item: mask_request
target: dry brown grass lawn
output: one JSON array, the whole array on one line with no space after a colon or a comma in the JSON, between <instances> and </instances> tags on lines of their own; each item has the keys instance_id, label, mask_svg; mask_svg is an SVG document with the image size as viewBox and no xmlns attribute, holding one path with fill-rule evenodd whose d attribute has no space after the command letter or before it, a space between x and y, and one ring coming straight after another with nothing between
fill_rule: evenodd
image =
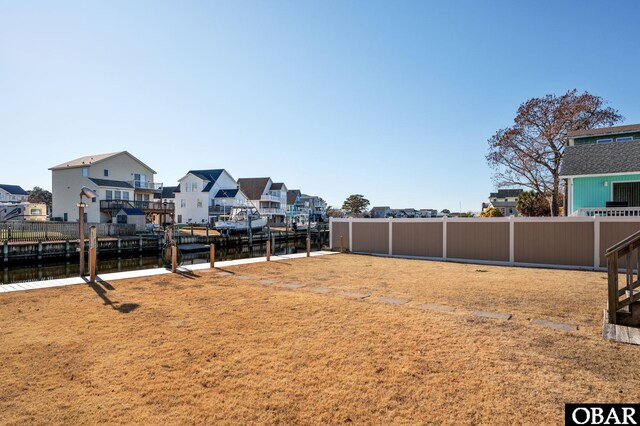
<instances>
[{"instance_id":1,"label":"dry brown grass lawn","mask_svg":"<svg viewBox=\"0 0 640 426\"><path fill-rule=\"evenodd\" d=\"M564 402L632 402L640 400L640 380L630 365L640 354L640 348L601 340L601 316L606 297L604 274L600 273L467 265L349 255L336 255L228 268L235 274L253 277L249 282L199 271L198 277L162 276L105 283L100 286L77 286L0 295L0 422L7 424L69 424L120 423L153 424L217 423L320 424L361 423L562 424ZM532 317L581 325L578 331L568 332L529 324ZM469 312L478 309L514 314L509 322L475 318ZM294 282L337 290L331 294L317 294L306 288L287 290L277 286ZM422 303L445 304L459 308L452 314L419 309ZM372 297L357 301L340 296L340 291L369 291ZM375 300L382 295L412 300L403 306L385 304ZM264 278L276 281L268 288L257 283Z\"/></svg>"}]
</instances>

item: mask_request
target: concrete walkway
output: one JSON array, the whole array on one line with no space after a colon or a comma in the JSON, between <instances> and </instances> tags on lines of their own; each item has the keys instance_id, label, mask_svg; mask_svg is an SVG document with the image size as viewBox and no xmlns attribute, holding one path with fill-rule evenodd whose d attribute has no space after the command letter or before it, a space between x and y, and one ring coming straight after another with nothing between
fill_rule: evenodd
<instances>
[{"instance_id":1,"label":"concrete walkway","mask_svg":"<svg viewBox=\"0 0 640 426\"><path fill-rule=\"evenodd\" d=\"M21 283L7 284L0 284L0 293L22 291L65 286L83 284L89 282L87 277L74 277L68 278ZM97 275L96 281L107 281L170 274L170 270L163 268L152 268L154 269L137 270L104 274ZM251 258L223 261L216 261L214 266L221 268L249 264L266 262L266 257ZM296 253L287 255L271 256L271 261L279 261L293 259L297 259L306 257L306 253ZM207 261L206 263L182 266L178 270L183 270L192 271L210 269L210 265ZM327 255L338 254L337 252L321 251L311 252L311 257L323 256Z\"/></svg>"}]
</instances>

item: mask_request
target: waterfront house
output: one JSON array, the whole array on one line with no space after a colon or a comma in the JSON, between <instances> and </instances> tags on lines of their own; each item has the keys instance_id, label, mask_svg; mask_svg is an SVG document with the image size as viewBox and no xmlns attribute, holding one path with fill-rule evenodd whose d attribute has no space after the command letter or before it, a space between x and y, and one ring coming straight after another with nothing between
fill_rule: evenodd
<instances>
[{"instance_id":1,"label":"waterfront house","mask_svg":"<svg viewBox=\"0 0 640 426\"><path fill-rule=\"evenodd\" d=\"M376 206L371 208L370 213L371 218L384 218L392 216L392 212L389 206Z\"/></svg>"},{"instance_id":2,"label":"waterfront house","mask_svg":"<svg viewBox=\"0 0 640 426\"><path fill-rule=\"evenodd\" d=\"M624 216L629 215L640 215L640 124L628 125L570 132L568 136L568 145L565 150L560 173L565 182L566 214L575 216L612 215Z\"/></svg>"},{"instance_id":3,"label":"waterfront house","mask_svg":"<svg viewBox=\"0 0 640 426\"><path fill-rule=\"evenodd\" d=\"M502 216L518 216L517 203L519 197L523 191L522 189L500 189L496 192L490 193L489 202L482 204L482 211L492 207L501 212Z\"/></svg>"},{"instance_id":4,"label":"waterfront house","mask_svg":"<svg viewBox=\"0 0 640 426\"><path fill-rule=\"evenodd\" d=\"M274 183L270 177L264 177L260 178L242 178L238 179L238 184L240 189L263 216L267 217L269 223L275 225L284 225L286 216L287 206L287 189L285 183Z\"/></svg>"},{"instance_id":5,"label":"waterfront house","mask_svg":"<svg viewBox=\"0 0 640 426\"><path fill-rule=\"evenodd\" d=\"M317 196L309 195L305 194L301 194L300 198L300 202L303 206L309 216L309 220L317 222L320 221L324 221L326 218L326 212L327 204L321 197Z\"/></svg>"},{"instance_id":6,"label":"waterfront house","mask_svg":"<svg viewBox=\"0 0 640 426\"><path fill-rule=\"evenodd\" d=\"M29 193L19 186L18 185L0 184L0 202L24 202L28 201Z\"/></svg>"},{"instance_id":7,"label":"waterfront house","mask_svg":"<svg viewBox=\"0 0 640 426\"><path fill-rule=\"evenodd\" d=\"M437 217L438 213L437 209L420 209L418 214L420 218L426 218Z\"/></svg>"},{"instance_id":8,"label":"waterfront house","mask_svg":"<svg viewBox=\"0 0 640 426\"><path fill-rule=\"evenodd\" d=\"M301 213L303 213L302 208L302 204L300 199L301 195L301 191L296 189L297 190L287 190L287 197L286 208L287 218L291 219L292 218Z\"/></svg>"},{"instance_id":9,"label":"waterfront house","mask_svg":"<svg viewBox=\"0 0 640 426\"><path fill-rule=\"evenodd\" d=\"M239 188L235 179L225 169L208 169L206 170L191 170L179 180L179 185L173 192L175 202L176 216L177 223L211 224L217 220L219 216L230 212L231 208L236 205L246 205L247 197Z\"/></svg>"},{"instance_id":10,"label":"waterfront house","mask_svg":"<svg viewBox=\"0 0 640 426\"><path fill-rule=\"evenodd\" d=\"M146 226L146 222L145 213L141 209L131 208L122 208L116 215L116 223L121 224L131 224L135 225L136 231L144 231Z\"/></svg>"},{"instance_id":11,"label":"waterfront house","mask_svg":"<svg viewBox=\"0 0 640 426\"><path fill-rule=\"evenodd\" d=\"M33 203L26 201L15 202L13 201L7 202L0 202L0 221L47 221L47 207L45 203Z\"/></svg>"},{"instance_id":12,"label":"waterfront house","mask_svg":"<svg viewBox=\"0 0 640 426\"><path fill-rule=\"evenodd\" d=\"M52 215L56 220L77 222L81 188L87 187L98 193L95 199L82 199L87 205L85 209L85 219L90 223L117 223L117 213L124 208L137 208L144 212L147 223L158 223L162 214L173 215L173 204L166 206L156 200L163 184L154 182L155 171L127 151L80 157L51 167L52 175Z\"/></svg>"}]
</instances>

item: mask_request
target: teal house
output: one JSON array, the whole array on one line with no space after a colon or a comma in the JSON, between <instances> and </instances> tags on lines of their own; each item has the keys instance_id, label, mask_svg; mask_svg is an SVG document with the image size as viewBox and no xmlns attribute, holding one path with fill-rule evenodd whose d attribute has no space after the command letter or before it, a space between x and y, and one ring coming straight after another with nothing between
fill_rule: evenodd
<instances>
[{"instance_id":1,"label":"teal house","mask_svg":"<svg viewBox=\"0 0 640 426\"><path fill-rule=\"evenodd\" d=\"M568 141L560 171L561 177L565 182L566 214L574 216L640 216L640 124L569 132Z\"/></svg>"}]
</instances>

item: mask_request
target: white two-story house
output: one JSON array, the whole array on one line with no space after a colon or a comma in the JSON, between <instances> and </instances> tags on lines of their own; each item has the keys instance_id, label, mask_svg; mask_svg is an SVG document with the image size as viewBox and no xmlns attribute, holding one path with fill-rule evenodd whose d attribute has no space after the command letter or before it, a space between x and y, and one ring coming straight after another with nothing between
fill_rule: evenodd
<instances>
[{"instance_id":1,"label":"white two-story house","mask_svg":"<svg viewBox=\"0 0 640 426\"><path fill-rule=\"evenodd\" d=\"M220 215L229 213L233 206L246 204L247 198L242 191L238 189L238 184L230 174L225 169L212 169L208 170L190 170L184 177L179 180L179 185L174 193L176 209L176 223L212 224Z\"/></svg>"},{"instance_id":2,"label":"white two-story house","mask_svg":"<svg viewBox=\"0 0 640 426\"><path fill-rule=\"evenodd\" d=\"M287 212L287 186L283 183L275 183L267 176L262 178L244 178L238 179L238 183L241 190L255 207L259 210L260 214L268 218L269 223L276 225L284 225Z\"/></svg>"},{"instance_id":3,"label":"white two-story house","mask_svg":"<svg viewBox=\"0 0 640 426\"><path fill-rule=\"evenodd\" d=\"M113 153L85 156L50 167L52 174L52 217L64 221L75 221L79 219L77 205L80 201L80 192L84 186L97 192L97 197L93 199L82 199L85 204L85 219L90 223L116 223L118 213L122 208L143 210L147 223L158 222L163 213L173 215L173 204L163 206L161 202L154 201L163 184L154 183L155 171L127 151Z\"/></svg>"}]
</instances>

